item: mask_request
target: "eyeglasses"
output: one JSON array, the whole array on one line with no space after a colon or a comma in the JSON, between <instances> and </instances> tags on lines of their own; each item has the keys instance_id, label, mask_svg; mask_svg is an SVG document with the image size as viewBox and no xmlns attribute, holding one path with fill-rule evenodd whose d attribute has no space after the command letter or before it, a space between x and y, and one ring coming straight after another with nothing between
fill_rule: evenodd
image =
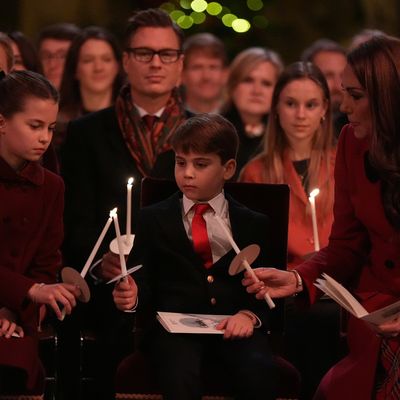
<instances>
[{"instance_id":1,"label":"eyeglasses","mask_svg":"<svg viewBox=\"0 0 400 400\"><path fill-rule=\"evenodd\" d=\"M52 60L63 61L66 59L67 53L65 52L58 52L52 53L48 52L44 52L39 54L41 61L48 61Z\"/></svg>"},{"instance_id":2,"label":"eyeglasses","mask_svg":"<svg viewBox=\"0 0 400 400\"><path fill-rule=\"evenodd\" d=\"M152 49L148 48L127 48L126 51L134 56L135 60L140 61L138 62L148 63L152 61L153 57L157 54L162 62L167 64L176 62L179 58L182 52L181 50L171 49L163 49L156 51Z\"/></svg>"}]
</instances>

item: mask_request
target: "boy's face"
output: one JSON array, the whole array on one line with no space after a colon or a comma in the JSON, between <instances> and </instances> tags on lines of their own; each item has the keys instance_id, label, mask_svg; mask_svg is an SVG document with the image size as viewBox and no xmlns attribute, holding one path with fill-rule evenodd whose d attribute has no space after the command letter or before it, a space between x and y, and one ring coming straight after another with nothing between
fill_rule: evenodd
<instances>
[{"instance_id":1,"label":"boy's face","mask_svg":"<svg viewBox=\"0 0 400 400\"><path fill-rule=\"evenodd\" d=\"M214 153L197 153L191 152L187 153L177 150L175 154L176 161L175 166L175 177L178 187L187 198L194 201L207 201L211 199L221 192L225 182L233 176L236 168L236 161L233 159L229 160L223 165L219 156Z\"/></svg>"}]
</instances>

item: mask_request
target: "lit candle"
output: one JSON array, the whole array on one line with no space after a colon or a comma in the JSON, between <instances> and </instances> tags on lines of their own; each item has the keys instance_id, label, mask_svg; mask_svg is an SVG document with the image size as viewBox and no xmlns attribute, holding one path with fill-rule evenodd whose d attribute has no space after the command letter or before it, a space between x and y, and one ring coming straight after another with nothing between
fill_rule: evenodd
<instances>
[{"instance_id":1,"label":"lit candle","mask_svg":"<svg viewBox=\"0 0 400 400\"><path fill-rule=\"evenodd\" d=\"M126 226L126 238L127 244L131 244L131 214L132 194L132 185L134 181L135 180L131 177L130 177L127 184L127 205Z\"/></svg>"},{"instance_id":2,"label":"lit candle","mask_svg":"<svg viewBox=\"0 0 400 400\"><path fill-rule=\"evenodd\" d=\"M215 217L225 234L236 254L240 254L240 250L239 248L235 242L231 234L224 223L220 217L220 216L216 215ZM252 278L255 283L260 282L260 281L249 264L247 260L243 259L245 260L242 260L243 266L245 267L246 271L248 271ZM270 309L274 308L276 306L275 305L268 293L264 293L264 298L268 305Z\"/></svg>"},{"instance_id":3,"label":"lit candle","mask_svg":"<svg viewBox=\"0 0 400 400\"><path fill-rule=\"evenodd\" d=\"M114 209L110 211L108 220L107 221L99 237L82 270L80 274L83 278L85 277L102 242L112 222L113 214L117 212L115 207Z\"/></svg>"},{"instance_id":4,"label":"lit candle","mask_svg":"<svg viewBox=\"0 0 400 400\"><path fill-rule=\"evenodd\" d=\"M313 190L312 190L309 196L309 200L311 208L312 224L313 228L314 248L315 251L319 251L320 249L317 221L316 211L315 198L319 193L319 189L317 188Z\"/></svg>"},{"instance_id":5,"label":"lit candle","mask_svg":"<svg viewBox=\"0 0 400 400\"><path fill-rule=\"evenodd\" d=\"M125 259L124 252L121 235L119 225L117 212L116 210L113 216L114 224L117 237L118 250L120 259L121 268L121 272L123 276L127 276L127 271Z\"/></svg>"}]
</instances>

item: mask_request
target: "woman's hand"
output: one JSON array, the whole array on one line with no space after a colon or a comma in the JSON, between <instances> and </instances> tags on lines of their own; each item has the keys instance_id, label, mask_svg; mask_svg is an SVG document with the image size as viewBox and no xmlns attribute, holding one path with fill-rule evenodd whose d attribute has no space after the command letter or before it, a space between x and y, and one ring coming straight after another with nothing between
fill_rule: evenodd
<instances>
[{"instance_id":1,"label":"woman's hand","mask_svg":"<svg viewBox=\"0 0 400 400\"><path fill-rule=\"evenodd\" d=\"M245 338L249 337L253 334L254 326L252 319L247 315L240 312L232 316L221 321L215 328L219 330L224 330L224 339L232 339Z\"/></svg>"},{"instance_id":2,"label":"woman's hand","mask_svg":"<svg viewBox=\"0 0 400 400\"><path fill-rule=\"evenodd\" d=\"M377 334L379 336L390 338L392 338L397 337L400 333L400 316L398 316L393 320L379 325L369 324L372 328Z\"/></svg>"},{"instance_id":3,"label":"woman's hand","mask_svg":"<svg viewBox=\"0 0 400 400\"><path fill-rule=\"evenodd\" d=\"M115 285L113 292L114 303L119 310L124 311L132 310L136 303L137 299L137 295L138 289L136 284L133 278L129 275L124 279L123 279Z\"/></svg>"},{"instance_id":4,"label":"woman's hand","mask_svg":"<svg viewBox=\"0 0 400 400\"><path fill-rule=\"evenodd\" d=\"M3 306L0 310L0 337L4 337L8 339L12 337L13 334L18 334L21 338L25 335L22 328L16 324L16 315L10 310Z\"/></svg>"},{"instance_id":5,"label":"woman's hand","mask_svg":"<svg viewBox=\"0 0 400 400\"><path fill-rule=\"evenodd\" d=\"M297 293L297 279L294 273L288 271L284 271L273 268L258 268L253 270L260 282L255 283L250 274L246 270L242 283L246 288L247 292L256 294L256 299L263 299L265 294L268 293L271 298L278 298L290 296Z\"/></svg>"},{"instance_id":6,"label":"woman's hand","mask_svg":"<svg viewBox=\"0 0 400 400\"><path fill-rule=\"evenodd\" d=\"M121 274L121 268L119 255L115 254L110 251L103 256L101 264L96 269L95 274L99 277L105 281L108 281L112 279Z\"/></svg>"},{"instance_id":7,"label":"woman's hand","mask_svg":"<svg viewBox=\"0 0 400 400\"><path fill-rule=\"evenodd\" d=\"M61 304L68 315L72 312L72 308L76 306L76 299L81 293L80 289L76 286L72 284L62 283L55 284L34 284L29 290L27 296L29 299L35 303L49 305L54 311L58 319L63 319L60 307Z\"/></svg>"}]
</instances>

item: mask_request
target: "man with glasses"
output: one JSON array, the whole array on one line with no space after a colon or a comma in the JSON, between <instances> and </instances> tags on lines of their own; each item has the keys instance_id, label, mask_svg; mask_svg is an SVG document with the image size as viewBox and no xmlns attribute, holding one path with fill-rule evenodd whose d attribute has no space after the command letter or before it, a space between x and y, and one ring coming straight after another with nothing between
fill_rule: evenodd
<instances>
[{"instance_id":1,"label":"man with glasses","mask_svg":"<svg viewBox=\"0 0 400 400\"><path fill-rule=\"evenodd\" d=\"M76 25L68 23L58 23L46 27L39 33L38 46L38 52L43 71L44 76L51 81L56 88L59 90L63 73L66 56L73 39L80 33L80 29Z\"/></svg>"},{"instance_id":2,"label":"man with glasses","mask_svg":"<svg viewBox=\"0 0 400 400\"><path fill-rule=\"evenodd\" d=\"M182 47L183 33L164 11L157 9L148 9L136 13L128 22L124 42L123 65L129 82L121 91L114 106L88 115L70 123L67 133L65 145L61 150L61 167L66 186L64 256L67 264L81 270L93 247L112 208L117 207L122 234L125 230L127 196L127 183L129 176L134 178L132 209L132 231L135 232L140 193L141 177L151 175L158 156L170 149L169 140L174 131L188 116L184 109L177 87L180 80L183 63ZM110 386L103 384L111 382L114 375L113 369L121 356L131 348L126 321L128 315L117 312L112 301L110 285L97 284L92 290L92 299L84 319L93 322L92 326L101 342L101 348L110 353L105 355L100 367L102 374L96 384L97 388L96 399L111 398ZM109 243L115 236L114 229L110 229L98 253L99 258L106 253L101 264L92 273L93 279L100 278L100 282L107 281L120 273L119 257L109 252ZM173 175L174 160L168 159L168 167L164 168L167 177Z\"/></svg>"}]
</instances>

